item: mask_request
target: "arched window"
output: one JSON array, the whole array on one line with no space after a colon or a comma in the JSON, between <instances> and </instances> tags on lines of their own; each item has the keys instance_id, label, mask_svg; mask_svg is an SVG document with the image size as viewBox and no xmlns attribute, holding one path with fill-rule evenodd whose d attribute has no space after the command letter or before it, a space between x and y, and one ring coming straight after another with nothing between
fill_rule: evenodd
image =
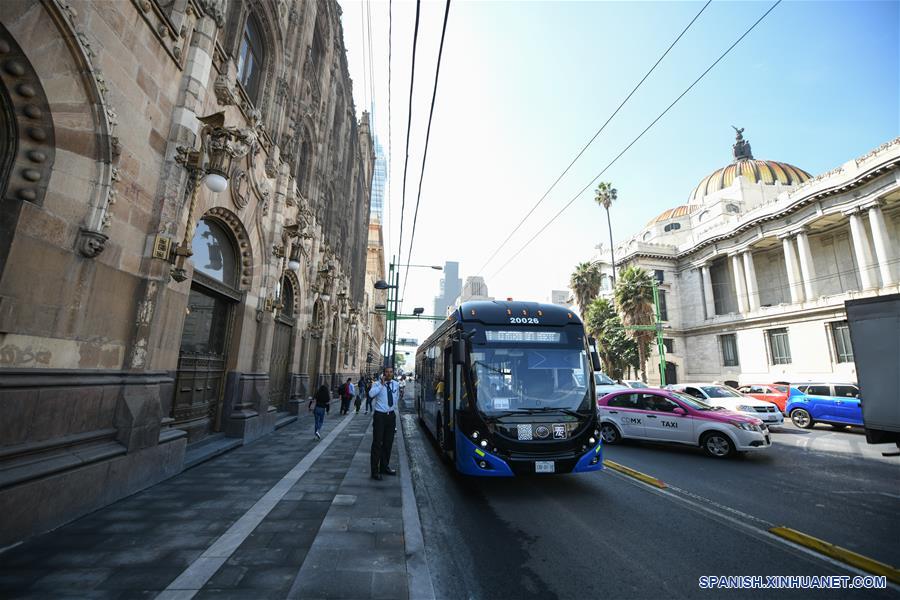
<instances>
[{"instance_id":1,"label":"arched window","mask_svg":"<svg viewBox=\"0 0 900 600\"><path fill-rule=\"evenodd\" d=\"M194 269L217 281L224 283L234 288L238 287L237 261L234 246L230 235L223 228L213 221L202 218L196 229L192 244Z\"/></svg>"},{"instance_id":2,"label":"arched window","mask_svg":"<svg viewBox=\"0 0 900 600\"><path fill-rule=\"evenodd\" d=\"M681 228L681 224L676 222L665 225L664 230L666 232L674 231L679 229Z\"/></svg>"},{"instance_id":3,"label":"arched window","mask_svg":"<svg viewBox=\"0 0 900 600\"><path fill-rule=\"evenodd\" d=\"M705 220L709 215L709 211L705 209L698 217L698 222L701 222Z\"/></svg>"},{"instance_id":4,"label":"arched window","mask_svg":"<svg viewBox=\"0 0 900 600\"><path fill-rule=\"evenodd\" d=\"M284 316L293 318L294 314L294 291L292 283L288 277L283 277L281 284L281 301L282 307L281 312Z\"/></svg>"},{"instance_id":5,"label":"arched window","mask_svg":"<svg viewBox=\"0 0 900 600\"><path fill-rule=\"evenodd\" d=\"M642 238L643 241L648 241L652 236L652 232L648 231L646 232L645 232Z\"/></svg>"},{"instance_id":6,"label":"arched window","mask_svg":"<svg viewBox=\"0 0 900 600\"><path fill-rule=\"evenodd\" d=\"M262 71L265 59L265 51L260 28L255 18L251 15L247 18L244 28L238 57L237 76L239 81L250 98L254 103L258 103Z\"/></svg>"}]
</instances>

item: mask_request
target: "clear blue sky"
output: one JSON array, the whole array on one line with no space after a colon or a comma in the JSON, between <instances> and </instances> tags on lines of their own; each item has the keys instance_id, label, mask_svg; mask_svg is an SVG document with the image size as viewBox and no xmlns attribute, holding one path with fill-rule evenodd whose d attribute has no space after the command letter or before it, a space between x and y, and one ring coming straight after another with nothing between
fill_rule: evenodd
<instances>
[{"instance_id":1,"label":"clear blue sky","mask_svg":"<svg viewBox=\"0 0 900 600\"><path fill-rule=\"evenodd\" d=\"M427 264L459 259L463 275L484 275L492 295L547 300L551 289L563 289L575 264L590 257L596 243L606 240L606 219L588 192L506 269L490 277L511 255L769 7L771 2L714 2L499 256L481 273L477 269L701 7L701 2L479 2L454 0L451 9L412 262ZM603 177L618 187L620 200L612 211L615 240L628 239L661 210L685 203L693 187L712 170L731 162L732 124L743 128L757 158L791 162L815 175L863 154L900 133L900 13L898 2L783 2ZM415 3L394 1L391 113L393 162L388 236L395 253L398 237L411 44ZM409 237L444 2L423 2L408 174L405 242ZM374 54L376 131L387 148L387 2L371 3ZM358 110L367 106L362 65L361 3L343 2L345 35ZM411 271L405 306L430 306L438 285L436 272Z\"/></svg>"}]
</instances>

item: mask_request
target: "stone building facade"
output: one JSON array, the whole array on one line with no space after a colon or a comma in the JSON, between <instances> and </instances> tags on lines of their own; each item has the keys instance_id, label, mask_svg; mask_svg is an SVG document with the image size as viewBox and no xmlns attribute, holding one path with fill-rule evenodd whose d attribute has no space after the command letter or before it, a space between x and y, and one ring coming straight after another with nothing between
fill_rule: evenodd
<instances>
[{"instance_id":1,"label":"stone building facade","mask_svg":"<svg viewBox=\"0 0 900 600\"><path fill-rule=\"evenodd\" d=\"M339 5L333 0L7 0L0 6L0 360L0 547L60 524L181 471L193 450L224 436L250 441L274 429L318 385L358 374L364 367L372 329L366 286L370 195L375 153L367 115L357 120L343 42Z\"/></svg>"},{"instance_id":2,"label":"stone building facade","mask_svg":"<svg viewBox=\"0 0 900 600\"><path fill-rule=\"evenodd\" d=\"M731 163L704 178L690 195L688 203L663 212L615 251L618 268L632 263L644 267L660 281L661 303L666 329L667 382L729 381L743 384L809 380L856 381L856 370L844 306L844 300L900 292L900 137L816 177L787 163L754 159L749 143L738 129ZM648 361L648 380L659 383L656 350Z\"/></svg>"}]
</instances>

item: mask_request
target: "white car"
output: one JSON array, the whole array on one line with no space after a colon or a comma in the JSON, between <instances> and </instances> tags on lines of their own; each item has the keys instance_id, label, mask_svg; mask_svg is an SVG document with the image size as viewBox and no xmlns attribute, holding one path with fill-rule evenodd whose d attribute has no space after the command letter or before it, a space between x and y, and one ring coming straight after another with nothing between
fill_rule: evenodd
<instances>
[{"instance_id":1,"label":"white car","mask_svg":"<svg viewBox=\"0 0 900 600\"><path fill-rule=\"evenodd\" d=\"M647 389L652 387L640 380L622 380L622 384L630 388L635 389Z\"/></svg>"},{"instance_id":2,"label":"white car","mask_svg":"<svg viewBox=\"0 0 900 600\"><path fill-rule=\"evenodd\" d=\"M629 389L628 386L616 384L613 380L603 373L595 370L594 377L596 393L596 401L600 399L604 396L615 391Z\"/></svg>"},{"instance_id":3,"label":"white car","mask_svg":"<svg viewBox=\"0 0 900 600\"><path fill-rule=\"evenodd\" d=\"M760 419L768 425L782 425L784 421L784 416L775 404L744 395L733 388L724 385L711 383L682 383L667 386L667 389L681 392L702 400L708 404Z\"/></svg>"}]
</instances>

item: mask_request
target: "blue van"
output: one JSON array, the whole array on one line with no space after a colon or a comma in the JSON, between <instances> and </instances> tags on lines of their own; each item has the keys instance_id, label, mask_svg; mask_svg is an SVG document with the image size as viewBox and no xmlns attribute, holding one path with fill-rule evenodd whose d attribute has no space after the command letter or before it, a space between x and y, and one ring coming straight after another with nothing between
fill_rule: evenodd
<instances>
[{"instance_id":1,"label":"blue van","mask_svg":"<svg viewBox=\"0 0 900 600\"><path fill-rule=\"evenodd\" d=\"M842 429L849 425L863 426L863 421L859 388L854 384L822 383L803 383L792 386L786 408L786 412L795 426L805 429L812 428L817 422L826 423L837 429Z\"/></svg>"}]
</instances>

